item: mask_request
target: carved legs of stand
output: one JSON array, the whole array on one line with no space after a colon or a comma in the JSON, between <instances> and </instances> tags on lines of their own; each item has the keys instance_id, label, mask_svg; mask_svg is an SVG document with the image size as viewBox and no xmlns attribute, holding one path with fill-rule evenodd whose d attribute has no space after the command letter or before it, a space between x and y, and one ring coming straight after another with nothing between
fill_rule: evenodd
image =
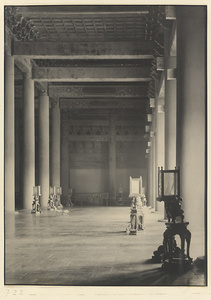
<instances>
[{"instance_id":1,"label":"carved legs of stand","mask_svg":"<svg viewBox=\"0 0 211 300\"><path fill-rule=\"evenodd\" d=\"M56 195L50 195L49 197L48 204L48 205L47 209L50 210L57 210L63 208L63 207L60 201L60 195L54 196Z\"/></svg>"},{"instance_id":2,"label":"carved legs of stand","mask_svg":"<svg viewBox=\"0 0 211 300\"><path fill-rule=\"evenodd\" d=\"M190 260L192 260L192 258L190 258L190 253L189 252L190 248L191 236L191 232L187 229L186 228L185 235L184 236L187 243L187 258Z\"/></svg>"},{"instance_id":3,"label":"carved legs of stand","mask_svg":"<svg viewBox=\"0 0 211 300\"><path fill-rule=\"evenodd\" d=\"M38 196L34 196L33 199L32 205L32 209L31 213L33 213L38 214L36 213L41 213L41 210L39 201L39 197Z\"/></svg>"},{"instance_id":4,"label":"carved legs of stand","mask_svg":"<svg viewBox=\"0 0 211 300\"><path fill-rule=\"evenodd\" d=\"M137 209L131 209L130 220L130 235L136 235L137 231L138 227L137 229Z\"/></svg>"},{"instance_id":5,"label":"carved legs of stand","mask_svg":"<svg viewBox=\"0 0 211 300\"><path fill-rule=\"evenodd\" d=\"M169 259L170 263L172 261L173 253L176 247L175 243L176 243L174 236L171 236L171 234L169 234L168 229L164 232L164 238L163 242L164 248L164 260L167 259Z\"/></svg>"},{"instance_id":6,"label":"carved legs of stand","mask_svg":"<svg viewBox=\"0 0 211 300\"><path fill-rule=\"evenodd\" d=\"M130 235L136 235L138 230L143 230L144 228L144 216L143 212L139 212L136 208L132 208L131 210L130 219L130 225L129 223L130 230L129 228Z\"/></svg>"},{"instance_id":7,"label":"carved legs of stand","mask_svg":"<svg viewBox=\"0 0 211 300\"><path fill-rule=\"evenodd\" d=\"M138 228L142 230L144 230L144 215L142 211L139 215L138 213Z\"/></svg>"},{"instance_id":8,"label":"carved legs of stand","mask_svg":"<svg viewBox=\"0 0 211 300\"><path fill-rule=\"evenodd\" d=\"M164 247L164 263L167 259L169 263L171 263L176 260L179 262L184 263L186 259L186 257L190 263L193 260L190 258L189 251L190 247L191 235L190 231L187 229L185 224L183 223L178 224L172 223L173 224L168 224L168 228L167 229L164 233L164 239L163 243ZM175 237L177 235L179 235L181 240L181 250L178 246L177 248ZM185 254L185 240L187 244L187 254Z\"/></svg>"}]
</instances>

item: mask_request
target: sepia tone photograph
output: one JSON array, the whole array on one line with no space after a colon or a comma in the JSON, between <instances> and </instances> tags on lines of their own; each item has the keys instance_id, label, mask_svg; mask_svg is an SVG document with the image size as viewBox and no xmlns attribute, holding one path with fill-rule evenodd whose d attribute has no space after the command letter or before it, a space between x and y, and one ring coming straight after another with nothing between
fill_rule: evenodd
<instances>
[{"instance_id":1,"label":"sepia tone photograph","mask_svg":"<svg viewBox=\"0 0 211 300\"><path fill-rule=\"evenodd\" d=\"M4 286L8 287L9 296L11 286L17 286L20 294L22 286L45 287L208 287L207 242L207 5L144 5L53 5L24 5L16 1L15 5L3 4L4 23L4 198Z\"/></svg>"}]
</instances>

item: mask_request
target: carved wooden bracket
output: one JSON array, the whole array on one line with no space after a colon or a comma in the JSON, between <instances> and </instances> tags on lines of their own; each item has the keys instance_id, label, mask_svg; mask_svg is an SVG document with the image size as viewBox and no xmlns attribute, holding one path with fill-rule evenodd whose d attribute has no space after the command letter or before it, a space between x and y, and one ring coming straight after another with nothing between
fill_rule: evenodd
<instances>
[{"instance_id":1,"label":"carved wooden bracket","mask_svg":"<svg viewBox=\"0 0 211 300\"><path fill-rule=\"evenodd\" d=\"M16 39L22 41L32 41L40 39L40 38L38 30L35 26L31 20L25 18L20 14L18 12L17 8L13 6L6 6L5 9L5 22L13 34Z\"/></svg>"}]
</instances>

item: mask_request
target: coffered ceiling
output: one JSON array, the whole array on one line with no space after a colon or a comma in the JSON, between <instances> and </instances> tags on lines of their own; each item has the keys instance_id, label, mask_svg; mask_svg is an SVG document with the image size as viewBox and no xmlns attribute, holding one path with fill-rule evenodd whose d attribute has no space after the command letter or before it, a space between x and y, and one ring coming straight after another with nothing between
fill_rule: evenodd
<instances>
[{"instance_id":1,"label":"coffered ceiling","mask_svg":"<svg viewBox=\"0 0 211 300\"><path fill-rule=\"evenodd\" d=\"M17 7L16 14L23 17L30 22L30 27L35 26L38 33L37 38L47 41L110 41L141 40L152 40L154 35L157 30L157 16L163 12L161 7L159 12L152 6L41 6L23 6L21 7ZM19 35L20 40L27 39L29 38L24 38Z\"/></svg>"}]
</instances>

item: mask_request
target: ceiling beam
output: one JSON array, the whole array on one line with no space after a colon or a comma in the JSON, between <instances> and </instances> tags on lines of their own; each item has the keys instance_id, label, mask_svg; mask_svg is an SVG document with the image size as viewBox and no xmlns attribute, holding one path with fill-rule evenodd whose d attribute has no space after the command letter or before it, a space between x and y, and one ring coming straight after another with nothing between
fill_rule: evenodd
<instances>
[{"instance_id":1,"label":"ceiling beam","mask_svg":"<svg viewBox=\"0 0 211 300\"><path fill-rule=\"evenodd\" d=\"M105 108L112 109L116 108L125 109L143 109L143 111L146 107L147 98L146 97L145 101L140 101L140 99L87 99L81 98L83 99L60 99L60 103L59 107L62 109L66 108L73 109L81 108L86 109L92 109L90 108L96 109L100 109Z\"/></svg>"},{"instance_id":2,"label":"ceiling beam","mask_svg":"<svg viewBox=\"0 0 211 300\"><path fill-rule=\"evenodd\" d=\"M123 85L105 85L101 86L94 84L88 85L84 84L76 85L72 84L64 85L49 85L49 96L52 98L82 98L80 97L87 98L99 98L99 97L104 99L109 97L118 98L146 98L148 89L148 85L141 86L140 84L134 85L127 84Z\"/></svg>"},{"instance_id":3,"label":"ceiling beam","mask_svg":"<svg viewBox=\"0 0 211 300\"><path fill-rule=\"evenodd\" d=\"M144 85L143 87L139 82L137 85L131 85L127 84L123 85L105 85L101 86L94 84L89 85L83 84L78 85L74 84L49 85L48 90L48 94L51 99L58 99L62 98L77 99L102 99L102 100L109 99L109 100L114 99L119 99L123 100L128 99L128 100L133 99L138 99L141 101L145 101L147 97L148 87ZM18 97L22 97L22 92L23 80L21 76L21 79L15 79L15 90ZM44 82L36 82L38 88L39 84L41 92L41 85L47 84Z\"/></svg>"},{"instance_id":4,"label":"ceiling beam","mask_svg":"<svg viewBox=\"0 0 211 300\"><path fill-rule=\"evenodd\" d=\"M78 109L71 109L66 108L62 109L61 108L62 115L68 114L67 115L69 119L71 119L76 120L74 119L87 120L94 119L101 120L105 119L107 120L112 111L112 109L105 108L103 109L96 108L86 109L82 109L76 108ZM133 121L137 120L138 121L142 119L140 117L143 111L144 110L138 109L124 109L118 108L120 109L115 109L113 110L118 117L117 120L121 121L122 119L125 120L129 120Z\"/></svg>"},{"instance_id":5,"label":"ceiling beam","mask_svg":"<svg viewBox=\"0 0 211 300\"><path fill-rule=\"evenodd\" d=\"M149 75L150 71L150 67L102 67L98 68L88 67L46 67L48 68L42 67L33 68L32 76L35 81L49 81L53 82L57 81L64 82L120 82L122 81L127 82L131 82L135 81L138 82L142 82L151 81L151 77Z\"/></svg>"},{"instance_id":6,"label":"ceiling beam","mask_svg":"<svg viewBox=\"0 0 211 300\"><path fill-rule=\"evenodd\" d=\"M70 119L68 122L68 125L71 126L88 126L86 127L93 126L109 126L109 120L74 120ZM135 120L131 121L126 120L118 121L120 120L115 120L115 125L118 126L139 126L143 125L144 120L140 118L140 120L138 121Z\"/></svg>"},{"instance_id":7,"label":"ceiling beam","mask_svg":"<svg viewBox=\"0 0 211 300\"><path fill-rule=\"evenodd\" d=\"M152 50L152 42L89 42L19 42L15 41L13 45L13 56L22 56L29 57L35 59L74 59L153 59Z\"/></svg>"},{"instance_id":8,"label":"ceiling beam","mask_svg":"<svg viewBox=\"0 0 211 300\"><path fill-rule=\"evenodd\" d=\"M76 5L78 6L70 5L44 5L40 6L23 6L17 7L18 9L17 13L22 15L25 17L44 17L48 16L52 17L75 16L77 17L89 15L89 16L94 15L92 16L100 15L127 14L145 15L149 14L149 8L145 6L141 6L131 5L133 6L125 5L99 5L95 6L91 5Z\"/></svg>"},{"instance_id":9,"label":"ceiling beam","mask_svg":"<svg viewBox=\"0 0 211 300\"><path fill-rule=\"evenodd\" d=\"M109 135L68 135L68 139L69 143L71 141L91 141L89 142L94 141L103 141L101 142L109 141Z\"/></svg>"},{"instance_id":10,"label":"ceiling beam","mask_svg":"<svg viewBox=\"0 0 211 300\"><path fill-rule=\"evenodd\" d=\"M109 135L69 135L68 137L68 141L89 141L100 141L105 142L110 140L110 139ZM119 141L124 142L136 141L137 142L143 142L147 140L142 136L140 135L116 135L116 141L119 142Z\"/></svg>"}]
</instances>

